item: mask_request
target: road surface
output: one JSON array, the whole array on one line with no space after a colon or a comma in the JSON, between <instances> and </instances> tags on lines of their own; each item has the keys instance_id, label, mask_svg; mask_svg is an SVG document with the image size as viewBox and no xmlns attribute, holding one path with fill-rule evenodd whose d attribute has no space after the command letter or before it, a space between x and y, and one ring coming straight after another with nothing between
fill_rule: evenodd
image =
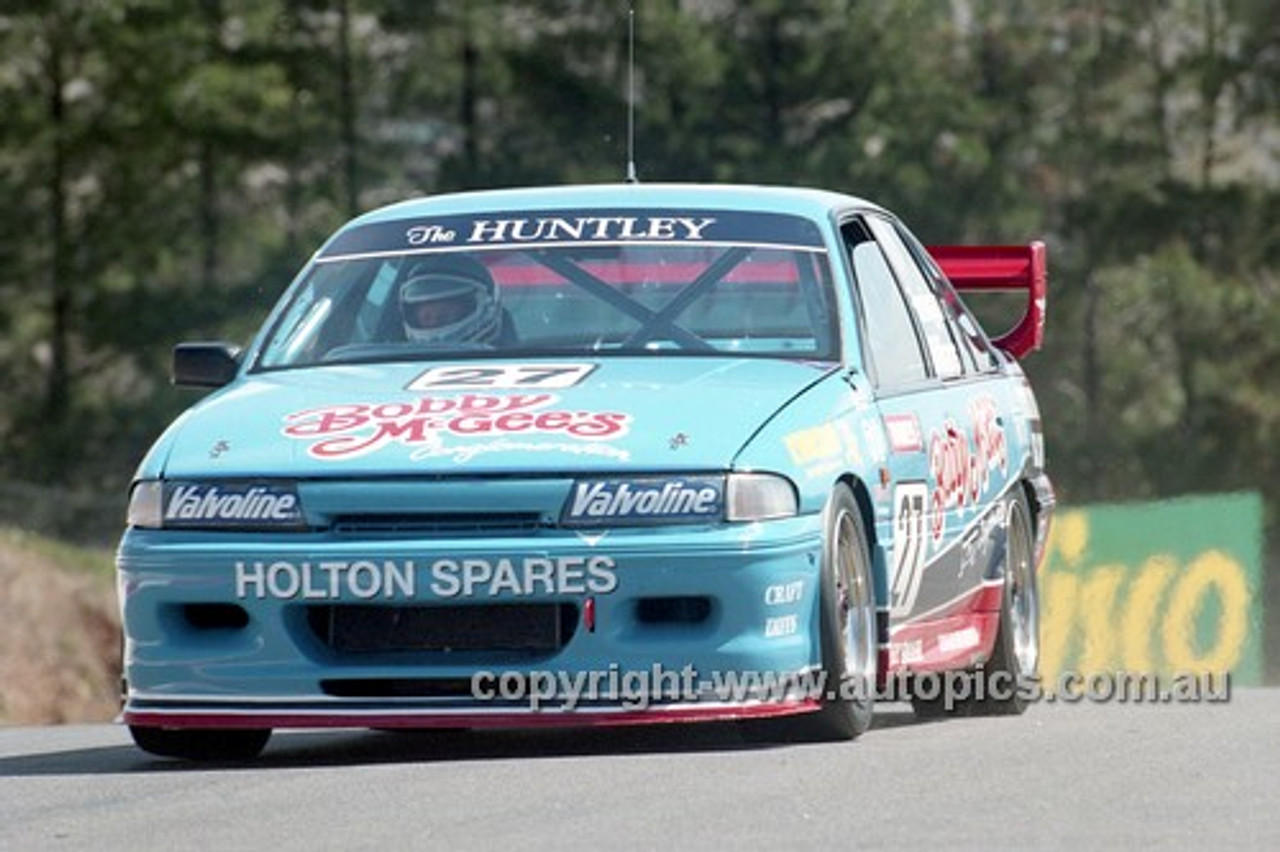
<instances>
[{"instance_id":1,"label":"road surface","mask_svg":"<svg viewBox=\"0 0 1280 852\"><path fill-rule=\"evenodd\" d=\"M779 746L750 742L732 725L466 734L395 734L365 731L277 732L261 758L245 765L199 765L152 758L133 748L124 729L108 725L0 729L0 850L226 850L596 849L1109 848L1280 849L1280 689L1234 689L1225 704L1037 704L1021 717L916 721L906 704L882 705L872 731L851 743Z\"/></svg>"}]
</instances>

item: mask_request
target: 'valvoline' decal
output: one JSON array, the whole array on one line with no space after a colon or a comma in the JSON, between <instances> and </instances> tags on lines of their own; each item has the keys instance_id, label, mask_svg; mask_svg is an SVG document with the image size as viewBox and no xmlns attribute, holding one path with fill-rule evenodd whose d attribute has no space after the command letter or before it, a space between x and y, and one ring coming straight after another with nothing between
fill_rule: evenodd
<instances>
[{"instance_id":1,"label":"'valvoline' decal","mask_svg":"<svg viewBox=\"0 0 1280 852\"><path fill-rule=\"evenodd\" d=\"M300 503L293 487L287 484L201 483L166 483L164 507L165 526L201 528L298 527L303 521Z\"/></svg>"},{"instance_id":2,"label":"'valvoline' decal","mask_svg":"<svg viewBox=\"0 0 1280 852\"><path fill-rule=\"evenodd\" d=\"M725 502L725 485L723 477L701 477L577 480L562 511L562 524L575 526L639 525L653 523L681 523L718 521L723 518Z\"/></svg>"}]
</instances>

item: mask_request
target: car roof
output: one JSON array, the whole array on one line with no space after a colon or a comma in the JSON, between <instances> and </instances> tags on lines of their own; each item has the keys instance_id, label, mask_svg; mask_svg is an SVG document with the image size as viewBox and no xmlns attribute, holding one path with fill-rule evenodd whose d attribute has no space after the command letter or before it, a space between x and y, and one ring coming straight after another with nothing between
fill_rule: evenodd
<instances>
[{"instance_id":1,"label":"car roof","mask_svg":"<svg viewBox=\"0 0 1280 852\"><path fill-rule=\"evenodd\" d=\"M456 215L501 210L535 211L574 208L665 208L755 210L795 215L815 219L825 219L831 212L854 209L881 210L879 206L854 196L813 188L733 184L662 183L656 184L614 183L483 190L443 194L407 200L382 207L361 216L349 224L357 225L422 216Z\"/></svg>"}]
</instances>

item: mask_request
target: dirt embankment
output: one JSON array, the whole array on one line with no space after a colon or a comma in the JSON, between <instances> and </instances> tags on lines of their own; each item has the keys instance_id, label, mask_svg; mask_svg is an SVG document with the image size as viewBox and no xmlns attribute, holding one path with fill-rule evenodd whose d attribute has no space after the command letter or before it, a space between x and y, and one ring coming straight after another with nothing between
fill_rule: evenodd
<instances>
[{"instance_id":1,"label":"dirt embankment","mask_svg":"<svg viewBox=\"0 0 1280 852\"><path fill-rule=\"evenodd\" d=\"M108 721L119 711L120 629L115 593L109 580L93 574L68 571L47 555L0 540L0 725L30 725Z\"/></svg>"}]
</instances>

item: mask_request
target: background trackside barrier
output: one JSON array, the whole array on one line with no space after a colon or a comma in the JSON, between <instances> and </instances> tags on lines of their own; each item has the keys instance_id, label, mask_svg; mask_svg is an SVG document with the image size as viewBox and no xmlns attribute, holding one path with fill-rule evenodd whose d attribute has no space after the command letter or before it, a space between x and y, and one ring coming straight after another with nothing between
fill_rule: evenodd
<instances>
[{"instance_id":1,"label":"background trackside barrier","mask_svg":"<svg viewBox=\"0 0 1280 852\"><path fill-rule=\"evenodd\" d=\"M1189 673L1230 674L1232 685L1260 684L1263 676L1262 501L1257 494L1233 494L1149 503L1063 508L1057 514L1041 576L1041 671L1045 685L1055 683L1061 673L1143 672L1166 676Z\"/></svg>"}]
</instances>

